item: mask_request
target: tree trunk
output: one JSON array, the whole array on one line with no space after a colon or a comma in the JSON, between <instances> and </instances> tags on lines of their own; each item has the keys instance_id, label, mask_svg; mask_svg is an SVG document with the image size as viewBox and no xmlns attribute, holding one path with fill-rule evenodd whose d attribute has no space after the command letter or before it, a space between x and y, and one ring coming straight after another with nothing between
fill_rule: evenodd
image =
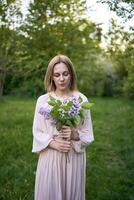
<instances>
[{"instance_id":1,"label":"tree trunk","mask_svg":"<svg viewBox=\"0 0 134 200\"><path fill-rule=\"evenodd\" d=\"M0 97L4 96L3 95L4 87L6 75L6 71L2 69L0 69Z\"/></svg>"}]
</instances>

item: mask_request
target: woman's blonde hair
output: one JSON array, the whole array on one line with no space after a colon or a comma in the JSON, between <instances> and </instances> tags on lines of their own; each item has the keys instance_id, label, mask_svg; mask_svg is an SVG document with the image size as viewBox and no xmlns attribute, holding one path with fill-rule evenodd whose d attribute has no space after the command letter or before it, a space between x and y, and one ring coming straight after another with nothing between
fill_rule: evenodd
<instances>
[{"instance_id":1,"label":"woman's blonde hair","mask_svg":"<svg viewBox=\"0 0 134 200\"><path fill-rule=\"evenodd\" d=\"M47 69L44 81L45 86L45 90L48 92L55 91L56 89L55 82L54 84L53 77L53 70L55 65L59 63L64 63L67 67L69 71L71 77L70 82L70 88L68 88L72 91L77 90L76 81L76 76L75 72L74 67L71 61L67 56L63 55L59 54L61 55L58 55L53 58L52 59L49 63Z\"/></svg>"}]
</instances>

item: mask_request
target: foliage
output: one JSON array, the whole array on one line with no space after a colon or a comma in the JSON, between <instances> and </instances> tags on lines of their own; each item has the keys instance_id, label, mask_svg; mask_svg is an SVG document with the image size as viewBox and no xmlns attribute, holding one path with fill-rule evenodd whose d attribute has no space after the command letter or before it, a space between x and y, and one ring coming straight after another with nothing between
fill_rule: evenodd
<instances>
[{"instance_id":1,"label":"foliage","mask_svg":"<svg viewBox=\"0 0 134 200\"><path fill-rule=\"evenodd\" d=\"M79 99L78 99L72 96L69 99L62 101L56 99L50 95L47 107L45 108L42 107L39 112L41 114L45 117L46 120L49 120L52 125L56 125L57 130L61 130L63 125L74 127L82 123L85 117L87 112L86 110L88 110L92 107L93 103L85 102L83 100L80 96Z\"/></svg>"},{"instance_id":2,"label":"foliage","mask_svg":"<svg viewBox=\"0 0 134 200\"><path fill-rule=\"evenodd\" d=\"M124 55L126 58L127 71L128 75L124 82L124 89L123 87L126 96L132 99L134 99L134 61L133 63L134 57L134 52L133 43L131 42L128 46L124 54Z\"/></svg>"},{"instance_id":3,"label":"foliage","mask_svg":"<svg viewBox=\"0 0 134 200\"><path fill-rule=\"evenodd\" d=\"M98 43L97 38L90 37L91 34L96 31L96 27L94 23L85 18L84 1L69 0L71 1L58 1L56 4L55 1L50 1L46 4L42 1L36 1L30 4L29 13L27 17L26 22L21 28L24 35L27 35L28 39L26 43L27 52L25 56L27 57L26 64L31 65L32 61L32 67L34 70L31 75L30 79L34 81L35 72L37 77L43 80L47 65L50 59L54 56L59 53L68 55L71 59L76 67L76 72L77 70L79 74L79 69L81 67L80 74L82 70L81 66L84 66L88 68L88 63L92 55L92 51L95 54L99 53L100 49L97 45ZM92 64L95 65L95 61L92 61ZM29 74L27 78L29 80ZM38 85L35 86L38 87Z\"/></svg>"},{"instance_id":4,"label":"foliage","mask_svg":"<svg viewBox=\"0 0 134 200\"><path fill-rule=\"evenodd\" d=\"M1 11L0 20L0 39L1 37L0 44L0 96L3 94L5 85L6 84L6 80L10 75L10 77L15 73L16 63L16 58L15 54L17 51L17 42L15 41L19 40L18 35L17 37L17 32L15 29L15 22L16 24L19 20L20 21L21 14L18 8L16 3L13 2L15 1L1 1L0 4L0 13Z\"/></svg>"},{"instance_id":5,"label":"foliage","mask_svg":"<svg viewBox=\"0 0 134 200\"><path fill-rule=\"evenodd\" d=\"M134 81L133 70L133 39L134 41L133 33L124 31L123 28L116 24L116 23L113 19L111 22L111 26L108 33L107 38L106 36L107 42L107 53L111 60L114 66L115 72L116 72L116 76L112 77L115 79L113 79L116 84L113 92L123 94L124 94L125 91L126 96L133 98L133 85Z\"/></svg>"},{"instance_id":6,"label":"foliage","mask_svg":"<svg viewBox=\"0 0 134 200\"><path fill-rule=\"evenodd\" d=\"M85 0L72 0L66 1L62 0L58 1L46 1L42 0L30 2L29 12L24 21L20 9L19 0L17 1L0 1L0 8L1 13L0 20L0 96L7 94L10 94L22 96L37 96L44 93L43 81L47 66L51 58L59 53L67 55L72 61L76 69L78 82L78 88L90 96L104 96L123 95L132 96L134 95L129 95L133 89L132 63L132 52L133 34L125 31L113 21L111 22L111 26L108 34L105 34L106 43L107 45L106 49L101 49L102 32L101 27L88 19L86 15L86 7Z\"/></svg>"},{"instance_id":7,"label":"foliage","mask_svg":"<svg viewBox=\"0 0 134 200\"><path fill-rule=\"evenodd\" d=\"M94 108L91 113L92 115L93 125L95 137L95 141L87 147L87 160L86 199L95 200L103 200L107 199L114 200L121 199L125 200L132 199L134 194L133 187L134 177L133 179L134 153L133 147L134 141L133 127L134 121L133 115L134 111L134 103L125 99L105 98L92 98L89 100L95 103ZM0 102L1 113L0 118L0 163L1 161L0 170L0 199L5 200L18 199L33 200L35 175L38 157L39 156L31 153L32 147L32 124L35 105L35 100L26 99L11 97L4 97Z\"/></svg>"},{"instance_id":8,"label":"foliage","mask_svg":"<svg viewBox=\"0 0 134 200\"><path fill-rule=\"evenodd\" d=\"M115 0L98 0L98 2L105 3L107 3L112 11L115 11L117 14L118 15L126 19L127 20L131 19L132 17L133 19L134 9L134 1L132 0L119 0L121 1Z\"/></svg>"}]
</instances>

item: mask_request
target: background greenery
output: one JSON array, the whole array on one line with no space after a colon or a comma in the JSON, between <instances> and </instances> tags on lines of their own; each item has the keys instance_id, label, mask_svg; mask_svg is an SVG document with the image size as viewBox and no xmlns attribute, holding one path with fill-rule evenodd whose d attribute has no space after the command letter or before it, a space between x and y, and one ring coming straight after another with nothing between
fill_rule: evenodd
<instances>
[{"instance_id":1,"label":"background greenery","mask_svg":"<svg viewBox=\"0 0 134 200\"><path fill-rule=\"evenodd\" d=\"M129 26L129 31L126 31L113 20L111 20L108 33L104 35L100 24L93 23L87 15L86 0L57 0L59 1L51 0L39 0L32 1L29 6L29 13L24 17L20 10L20 1L9 0L5 1L0 1L0 55L0 96L8 94L23 96L36 96L44 93L44 89L43 82L46 69L49 62L52 57L60 53L65 54L70 57L74 64L77 72L78 82L79 89L90 96L126 96L132 99L134 98L134 66L133 58L134 54L133 41L133 27ZM133 17L133 9L134 5L133 1L120 1L120 5L117 0L111 1L99 1L108 3L111 9L124 18L124 22ZM102 49L102 39L105 40L106 47ZM124 7L121 3L125 2L126 3Z\"/></svg>"},{"instance_id":2,"label":"background greenery","mask_svg":"<svg viewBox=\"0 0 134 200\"><path fill-rule=\"evenodd\" d=\"M134 168L133 170L134 162L134 147L133 149L134 139L133 128L134 120L133 116L134 110L134 102L131 101L113 97L109 98L101 98L90 98L90 101L94 102L95 106L92 110L92 115L95 139L95 140L87 149L87 172L86 193L87 197L86 200L134 200ZM33 200L34 184L35 174L38 155L31 153L32 145L32 131L31 129L35 104L35 100L25 99L21 99L13 97L5 97L0 103L1 110L0 121L1 126L0 129L0 164L1 162L0 171L0 200Z\"/></svg>"},{"instance_id":3,"label":"background greenery","mask_svg":"<svg viewBox=\"0 0 134 200\"><path fill-rule=\"evenodd\" d=\"M87 181L86 188L87 200L134 200L134 173L133 169L134 163L134 150L133 146L134 142L134 130L133 126L134 120L134 104L132 100L134 99L134 68L133 27L129 26L129 31L126 31L113 20L111 20L108 33L104 35L100 24L93 23L87 16L87 10L85 0L35 0L30 4L28 16L24 17L20 10L20 0L0 0L0 164L0 200L33 200L35 174L38 155L31 154L32 142L32 123L35 104L37 97L44 92L43 80L47 66L51 58L57 54L65 54L70 57L74 64L76 69L78 80L78 86L81 91L86 94L95 105L92 110L92 114L95 138L95 142L87 148ZM133 1L127 0L120 1L120 3L116 0L97 1L108 4L111 10L113 10L124 19L124 23L133 17L134 4ZM105 48L102 47L102 40L105 40Z\"/></svg>"}]
</instances>

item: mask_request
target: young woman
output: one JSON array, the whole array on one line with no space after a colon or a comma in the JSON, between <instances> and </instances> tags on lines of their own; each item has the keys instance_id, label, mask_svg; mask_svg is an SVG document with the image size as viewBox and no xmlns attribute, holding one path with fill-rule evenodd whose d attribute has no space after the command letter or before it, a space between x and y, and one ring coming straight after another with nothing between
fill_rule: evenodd
<instances>
[{"instance_id":1,"label":"young woman","mask_svg":"<svg viewBox=\"0 0 134 200\"><path fill-rule=\"evenodd\" d=\"M57 131L56 127L51 125L50 120L45 120L44 116L39 113L39 109L42 107L48 106L48 101L51 96L61 101L69 99L73 96L77 98L81 97L84 101L88 101L85 95L78 91L76 85L76 78L74 68L72 63L68 57L64 55L56 55L50 62L48 66L45 78L45 86L47 93L39 97L37 101L34 118L33 125L33 147L32 152L39 152L39 157L36 174L35 187L35 200L85 200L85 170L86 164L85 147L89 144L94 140L90 110L87 111L87 115L85 117L84 123L80 123L77 127L71 128L68 126L63 126L61 131ZM68 154L69 159L66 158Z\"/></svg>"}]
</instances>

